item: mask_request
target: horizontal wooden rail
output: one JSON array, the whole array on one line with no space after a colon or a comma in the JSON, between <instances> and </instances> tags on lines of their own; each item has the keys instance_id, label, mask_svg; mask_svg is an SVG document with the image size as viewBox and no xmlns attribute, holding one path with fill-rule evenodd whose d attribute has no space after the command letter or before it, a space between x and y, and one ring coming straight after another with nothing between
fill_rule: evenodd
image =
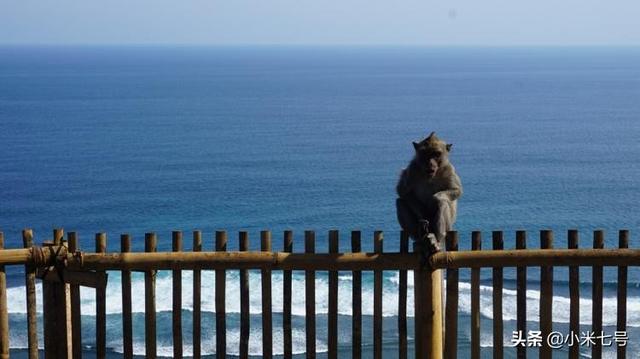
<instances>
[{"instance_id":1,"label":"horizontal wooden rail","mask_svg":"<svg viewBox=\"0 0 640 359\"><path fill-rule=\"evenodd\" d=\"M82 252L82 255L66 254L65 258L68 269L109 270L131 270L224 269L319 270L409 270L417 268L420 264L415 255L410 253L312 253L260 252L162 252L96 253ZM430 257L429 262L432 268L440 269L451 268L477 268L537 266L640 266L640 249L541 249L539 250L504 250L480 251L439 252ZM24 264L37 266L54 264L56 247L42 248L33 248L0 250L0 265L11 265ZM52 255L36 261L32 252L36 249Z\"/></svg>"},{"instance_id":2,"label":"horizontal wooden rail","mask_svg":"<svg viewBox=\"0 0 640 359\"><path fill-rule=\"evenodd\" d=\"M112 270L137 270L208 269L260 269L283 270L385 270L414 269L420 264L414 254L392 253L377 254L371 253L344 253L340 254L324 253L316 253L312 254L277 252L156 252L154 253L111 253L107 254L83 253L81 259L69 256L67 260L69 269Z\"/></svg>"},{"instance_id":3,"label":"horizontal wooden rail","mask_svg":"<svg viewBox=\"0 0 640 359\"><path fill-rule=\"evenodd\" d=\"M23 249L6 249L0 250L0 265L8 265L27 264L32 262L32 248L25 248Z\"/></svg>"},{"instance_id":4,"label":"horizontal wooden rail","mask_svg":"<svg viewBox=\"0 0 640 359\"><path fill-rule=\"evenodd\" d=\"M430 257L429 261L432 267L439 269L448 268L477 268L510 267L562 266L640 266L640 250L636 249L542 249L538 250L503 250L462 252L443 252L437 253Z\"/></svg>"}]
</instances>

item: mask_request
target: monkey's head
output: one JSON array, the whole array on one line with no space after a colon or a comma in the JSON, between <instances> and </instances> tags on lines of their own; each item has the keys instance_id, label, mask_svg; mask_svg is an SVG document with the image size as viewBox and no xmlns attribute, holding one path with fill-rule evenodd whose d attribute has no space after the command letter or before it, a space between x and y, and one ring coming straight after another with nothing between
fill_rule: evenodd
<instances>
[{"instance_id":1,"label":"monkey's head","mask_svg":"<svg viewBox=\"0 0 640 359\"><path fill-rule=\"evenodd\" d=\"M435 132L433 132L426 138L419 142L413 142L415 153L416 162L419 166L429 178L433 178L437 175L439 170L448 163L448 154L452 148L452 144L447 144L436 136Z\"/></svg>"}]
</instances>

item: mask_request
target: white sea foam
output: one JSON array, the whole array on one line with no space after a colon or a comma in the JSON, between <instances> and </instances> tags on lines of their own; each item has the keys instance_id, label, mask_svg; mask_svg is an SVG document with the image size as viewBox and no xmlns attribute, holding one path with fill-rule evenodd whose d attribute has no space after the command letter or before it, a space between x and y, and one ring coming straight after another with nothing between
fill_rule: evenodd
<instances>
[{"instance_id":1,"label":"white sea foam","mask_svg":"<svg viewBox=\"0 0 640 359\"><path fill-rule=\"evenodd\" d=\"M305 352L306 348L306 336L304 328L292 328L292 350L293 354L301 354ZM249 344L249 355L256 356L262 355L262 333L261 328L252 328L250 329ZM227 353L235 356L239 356L239 349L240 333L238 328L229 328L226 333L227 339ZM283 331L281 327L274 327L272 332L273 354L278 355L284 354L284 341ZM201 352L204 355L211 355L216 353L216 339L215 332L202 337ZM173 346L170 338L159 337L157 345L157 354L161 357L173 357ZM17 335L14 331L10 337L11 348L16 349L26 349L28 348L26 335ZM108 349L118 353L123 353L123 344L122 339L116 336L106 343ZM134 337L133 348L134 355L144 356L146 350L144 340L137 340ZM190 336L184 336L183 351L183 355L187 357L193 355L193 347ZM326 352L328 348L326 343L320 339L316 339L316 352ZM39 332L39 348L44 350L43 343L42 332ZM90 349L95 349L92 342L89 346L85 342L85 348Z\"/></svg>"},{"instance_id":2,"label":"white sea foam","mask_svg":"<svg viewBox=\"0 0 640 359\"><path fill-rule=\"evenodd\" d=\"M249 355L256 356L262 355L262 333L260 328L252 328L250 331L248 347L249 351ZM306 346L306 335L304 330L292 328L292 350L293 354L301 354L305 352ZM226 333L227 339L227 354L237 356L239 355L239 347L240 333L238 328L228 329ZM272 339L273 346L272 350L274 355L284 355L284 350L283 344L284 342L282 328L273 328ZM216 353L216 338L215 333L202 338L201 349L201 355L211 355ZM173 357L173 346L170 341L158 343L157 348L158 356L165 357ZM144 341L135 341L133 344L133 351L134 355L145 356L145 345ZM110 349L118 353L123 353L122 341L118 340L107 344ZM183 355L188 357L193 355L193 347L191 342L183 343ZM327 344L320 340L316 340L316 352L327 352Z\"/></svg>"},{"instance_id":3,"label":"white sea foam","mask_svg":"<svg viewBox=\"0 0 640 359\"><path fill-rule=\"evenodd\" d=\"M388 317L398 315L398 273L385 276L383 286L383 315ZM169 272L160 272L156 280L157 311L171 311L172 278ZM352 279L350 274L341 273L339 277L338 300L338 313L344 315L352 315ZM228 271L226 283L226 313L240 313L240 291L237 271ZM118 272L112 272L109 278L106 309L108 314L117 314L122 312L121 296L121 286ZM305 316L305 295L295 295L305 291L305 282L303 273L294 272L292 283L292 315ZM212 271L202 271L202 311L207 312L214 312L215 278ZM328 311L328 283L327 276L318 274L315 281L316 293L316 313L325 315ZM261 276L259 272L251 271L249 276L250 286L250 313L261 314ZM140 273L132 273L133 296L132 309L134 313L144 313L144 275ZM11 313L26 313L25 287L14 287L7 290L8 306ZM362 290L362 311L364 315L373 315L373 287L370 273L363 273ZM559 323L569 323L569 297L555 295L553 299L553 321ZM272 300L274 313L281 313L283 300L283 277L281 272L273 272L272 277ZM503 320L516 320L516 290L503 289ZM539 307L540 291L532 289L526 291L527 305L527 320L536 322L539 317ZM640 297L632 296L627 299L627 319L629 327L640 327ZM480 301L481 315L489 319L493 318L492 305L492 286L481 285L480 290ZM606 296L603 300L603 325L608 326L616 325L616 296ZM189 310L193 309L192 294L192 272L184 270L182 285L183 309ZM81 310L84 315L95 315L95 291L90 288L81 288ZM459 312L464 315L470 314L470 284L466 282L459 282ZM588 298L580 298L580 322L588 325L591 321L592 300ZM408 272L407 316L413 316L413 275ZM37 297L41 298L41 285L36 285ZM38 299L37 311L42 312L42 301Z\"/></svg>"}]
</instances>

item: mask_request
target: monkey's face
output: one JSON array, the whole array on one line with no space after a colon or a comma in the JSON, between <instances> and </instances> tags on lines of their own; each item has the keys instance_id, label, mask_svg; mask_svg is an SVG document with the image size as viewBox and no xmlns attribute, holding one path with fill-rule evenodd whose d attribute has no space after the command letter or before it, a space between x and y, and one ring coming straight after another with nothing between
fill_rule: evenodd
<instances>
[{"instance_id":1,"label":"monkey's face","mask_svg":"<svg viewBox=\"0 0 640 359\"><path fill-rule=\"evenodd\" d=\"M416 153L416 162L428 178L433 178L437 175L439 170L446 164L448 163L448 154L452 146L451 144L447 144L436 137L433 131L428 138L418 143L412 142Z\"/></svg>"}]
</instances>

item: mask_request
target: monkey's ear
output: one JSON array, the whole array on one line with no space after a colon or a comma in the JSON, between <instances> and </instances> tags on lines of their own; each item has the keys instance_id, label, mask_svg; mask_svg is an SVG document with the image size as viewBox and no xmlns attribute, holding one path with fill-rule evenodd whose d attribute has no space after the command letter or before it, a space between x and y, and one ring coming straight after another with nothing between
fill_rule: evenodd
<instances>
[{"instance_id":1,"label":"monkey's ear","mask_svg":"<svg viewBox=\"0 0 640 359\"><path fill-rule=\"evenodd\" d=\"M413 146L416 151L418 151L418 150L420 146L420 144L416 142L412 142Z\"/></svg>"},{"instance_id":2,"label":"monkey's ear","mask_svg":"<svg viewBox=\"0 0 640 359\"><path fill-rule=\"evenodd\" d=\"M447 144L446 147L447 152L450 152L452 147L452 144Z\"/></svg>"}]
</instances>

